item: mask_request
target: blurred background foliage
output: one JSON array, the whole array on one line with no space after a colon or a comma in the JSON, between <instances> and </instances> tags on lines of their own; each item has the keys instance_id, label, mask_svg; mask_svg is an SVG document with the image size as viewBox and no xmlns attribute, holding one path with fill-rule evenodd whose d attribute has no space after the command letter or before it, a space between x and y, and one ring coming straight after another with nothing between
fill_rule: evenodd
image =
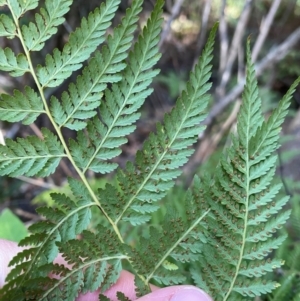
<instances>
[{"instance_id":1,"label":"blurred background foliage","mask_svg":"<svg viewBox=\"0 0 300 301\"><path fill-rule=\"evenodd\" d=\"M162 120L164 113L169 111L184 87L189 75L205 43L208 31L216 21L220 22L220 31L216 42L212 82L211 103L206 121L207 130L195 146L195 154L183 170L183 175L161 203L161 210L153 215L152 224L157 225L164 217L165 205L168 201L173 203L176 209L184 215L181 204L184 198L186 188L191 184L193 175L197 173L202 177L207 177L207 171L212 170L218 163L220 154L228 142L228 134L235 129L236 117L239 107L245 71L245 56L244 51L246 39L250 36L252 42L253 56L256 65L264 112L267 118L291 84L300 73L300 0L166 0L164 11L165 21L160 46L162 57L158 66L162 71L153 84L154 92L147 100L141 111L142 117L138 122L136 131L130 136L121 156L116 160L122 168L128 160L133 160L136 152L150 132L155 130L155 122ZM274 293L262 298L256 298L255 301L266 300L300 300L300 109L300 88L295 93L289 116L283 128L282 146L278 151L279 156L277 178L285 184L281 193L290 195L291 218L284 230L288 238L279 250L272 255L285 259L285 265L270 276L282 284ZM0 178L0 237L17 241L27 235L27 227L40 218L35 212L36 206L44 205L53 206L50 196L51 192L71 193L65 183L68 176L76 177L74 171L67 161L63 161L55 174L45 179L30 179L23 177L16 179ZM69 32L75 29L80 24L80 20L103 1L96 0L75 0L64 24L41 52L34 54L33 59L36 63L42 63L46 54L56 47L61 48L68 38ZM9 138L24 137L30 134L40 135L40 127L51 127L48 120L42 115L32 126L26 127L19 124L0 123L0 144L4 136ZM0 93L11 93L14 88L22 89L26 85L34 85L29 75L21 78L10 78L6 73L0 73ZM122 229L127 241L133 244L139 235L147 235L148 229L129 228L124 226ZM115 181L114 174L99 179L91 172L89 176L94 190L104 187L107 182ZM74 73L70 79L58 88L46 90L46 96L54 95L59 96L76 77L79 73ZM156 0L145 0L139 28L143 26ZM17 52L21 51L19 41L0 39L1 48L12 47ZM131 1L122 0L120 8L112 26L117 25ZM91 228L98 224L107 222L95 211ZM23 22L27 23L33 17L34 11L24 17ZM66 130L64 134L68 137L73 137L74 133ZM4 8L0 13L8 13Z\"/></svg>"}]
</instances>

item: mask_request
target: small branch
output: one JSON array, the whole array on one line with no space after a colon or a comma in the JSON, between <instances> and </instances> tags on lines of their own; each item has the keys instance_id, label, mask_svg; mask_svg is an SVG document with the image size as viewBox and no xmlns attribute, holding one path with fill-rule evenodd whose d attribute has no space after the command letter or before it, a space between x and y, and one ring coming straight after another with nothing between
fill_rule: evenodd
<instances>
[{"instance_id":1,"label":"small branch","mask_svg":"<svg viewBox=\"0 0 300 301\"><path fill-rule=\"evenodd\" d=\"M205 2L202 14L202 19L201 26L196 47L196 51L194 63L193 65L195 66L196 62L198 61L198 57L200 56L202 49L204 45L207 31L209 15L210 15L212 0L205 0Z\"/></svg>"},{"instance_id":2,"label":"small branch","mask_svg":"<svg viewBox=\"0 0 300 301\"><path fill-rule=\"evenodd\" d=\"M179 15L181 7L184 1L185 0L177 0L173 6L172 9L171 14L167 22L164 27L162 32L161 37L159 44L158 45L160 49L162 46L170 31L172 21Z\"/></svg>"},{"instance_id":3,"label":"small branch","mask_svg":"<svg viewBox=\"0 0 300 301\"><path fill-rule=\"evenodd\" d=\"M207 140L202 147L202 142L193 157L193 166L199 166L201 163L206 161L216 149L220 141L228 130L233 124L236 120L237 115L240 107L241 101L236 101L231 113L230 114L226 120L222 124L215 134L206 138ZM192 168L192 166L189 167Z\"/></svg>"},{"instance_id":4,"label":"small branch","mask_svg":"<svg viewBox=\"0 0 300 301\"><path fill-rule=\"evenodd\" d=\"M269 52L255 67L257 77L261 75L264 70L271 65L283 59L288 53L295 45L300 39L300 28L298 28L281 44ZM234 87L221 101L214 105L210 112L210 113L205 121L205 125L211 124L214 118L220 114L228 105L239 97L243 90L245 82L245 77L241 82Z\"/></svg>"},{"instance_id":5,"label":"small branch","mask_svg":"<svg viewBox=\"0 0 300 301\"><path fill-rule=\"evenodd\" d=\"M247 0L245 4L237 25L236 28L232 41L228 57L226 58L227 62L225 69L222 75L220 84L216 90L218 98L222 98L225 93L225 88L231 76L232 68L237 56L238 50L245 32L245 28L248 22L252 6L252 4L253 0Z\"/></svg>"},{"instance_id":6,"label":"small branch","mask_svg":"<svg viewBox=\"0 0 300 301\"><path fill-rule=\"evenodd\" d=\"M47 183L39 179L36 179L23 176L18 176L17 179L19 179L19 180L27 183L33 185L43 188L48 189L52 189L60 187L55 185L56 184Z\"/></svg>"},{"instance_id":7,"label":"small branch","mask_svg":"<svg viewBox=\"0 0 300 301\"><path fill-rule=\"evenodd\" d=\"M260 28L260 33L253 47L252 54L252 61L255 62L261 49L266 38L269 32L271 26L274 20L274 18L279 7L281 2L281 0L274 0L266 17L262 22Z\"/></svg>"},{"instance_id":8,"label":"small branch","mask_svg":"<svg viewBox=\"0 0 300 301\"><path fill-rule=\"evenodd\" d=\"M221 75L224 71L226 64L226 60L228 52L228 45L229 45L227 28L227 24L225 16L225 14L226 0L222 0L222 3L220 11L219 33L220 41L220 62L219 71Z\"/></svg>"}]
</instances>

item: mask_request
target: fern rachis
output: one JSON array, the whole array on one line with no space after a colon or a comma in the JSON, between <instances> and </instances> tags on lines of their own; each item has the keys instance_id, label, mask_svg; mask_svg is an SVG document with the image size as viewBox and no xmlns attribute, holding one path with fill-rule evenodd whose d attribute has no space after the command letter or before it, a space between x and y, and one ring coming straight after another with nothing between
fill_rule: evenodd
<instances>
[{"instance_id":1,"label":"fern rachis","mask_svg":"<svg viewBox=\"0 0 300 301\"><path fill-rule=\"evenodd\" d=\"M182 203L184 217L170 204L161 225L151 225L151 215L159 209L161 200L181 173L180 167L186 163L193 152L192 146L203 129L199 124L204 120L209 98L212 54L217 25L212 29L206 45L185 89L171 112L165 115L163 123L157 123L156 133L151 133L133 163L129 161L124 169L110 160L122 153L120 147L127 141L125 137L134 131L135 123L140 116L139 109L151 91L150 84L159 71L153 69L159 58L158 45L161 26L163 1L158 0L145 26L134 42L134 34L143 0L134 0L120 24L107 39L107 43L99 51L95 49L104 42L106 31L121 1L108 0L82 20L81 26L72 33L62 50L55 49L46 56L44 66L34 66L34 52L41 50L63 21L72 1L68 0L45 0L45 5L27 25L20 26L27 11L38 8L39 0L2 0L0 4L8 7L12 15L0 15L0 34L8 38L19 38L25 53L16 55L11 48L0 49L0 69L18 77L30 72L37 88L25 87L24 91L14 91L13 95L2 94L0 98L0 120L32 124L40 114L46 114L55 130L42 129L43 139L33 136L14 140L6 139L6 145L0 145L0 174L12 176L24 175L45 177L54 173L61 159L68 158L80 180L68 179L71 195L56 193L51 195L56 205L50 208L42 207L36 211L46 219L30 226L31 235L21 241L20 245L29 247L14 258L10 264L16 266L7 277L8 282L0 292L2 300L74 300L78 294L102 288L102 292L116 282L125 261L136 276L137 294L145 294L153 281L164 286L186 281L183 263L193 267L190 272L196 284L203 288L217 300L238 300L263 294L275 288L276 283L262 281L258 278L282 264L280 260L261 261L282 243L284 236L273 237L273 233L282 226L289 217L289 211L282 210L288 199L273 200L281 187L271 184L275 169L276 156L272 154L278 146L278 135L298 79L291 87L269 119L265 121L260 110L261 103L250 57L249 44L247 52L247 80L241 109L238 117L237 134L232 136L232 145L223 155L212 180L195 178ZM117 184L111 183L95 192L92 188L85 173L90 170L98 174L110 173L116 169ZM45 88L58 86L80 68L86 59L90 59L77 78L59 98L53 95L46 101ZM149 238L141 237L133 246L125 244L123 228L132 226L138 228L149 225ZM89 230L93 207L99 209L108 222L108 227L98 226ZM53 261L59 251L73 268L54 265ZM61 132L65 128L74 131L76 138L67 141ZM60 275L60 279L49 279L49 273Z\"/></svg>"}]
</instances>

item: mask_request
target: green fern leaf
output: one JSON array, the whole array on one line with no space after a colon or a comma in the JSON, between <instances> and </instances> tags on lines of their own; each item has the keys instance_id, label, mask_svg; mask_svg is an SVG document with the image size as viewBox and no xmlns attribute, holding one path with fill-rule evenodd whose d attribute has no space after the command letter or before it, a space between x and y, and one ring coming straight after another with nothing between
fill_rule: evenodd
<instances>
[{"instance_id":1,"label":"green fern leaf","mask_svg":"<svg viewBox=\"0 0 300 301\"><path fill-rule=\"evenodd\" d=\"M36 8L38 6L39 0L18 0L19 3L21 8L21 15L22 15L26 12L30 10L32 10ZM15 0L9 0L10 3L15 2Z\"/></svg>"},{"instance_id":2,"label":"green fern leaf","mask_svg":"<svg viewBox=\"0 0 300 301\"><path fill-rule=\"evenodd\" d=\"M175 264L169 262L169 258L178 262L184 263L189 262L194 262L199 260L199 256L202 252L204 241L205 223L204 221L210 210L208 208L206 203L198 201L204 197L202 190L205 183L201 183L197 175L194 180L194 185L188 192L184 201L182 211L186 213L186 218L179 217L178 213L173 208L168 208L161 231L151 227L149 238L142 238L132 251L131 259L131 263L138 275L142 276L147 287L152 279L163 285L170 285L179 284L185 281L185 277Z\"/></svg>"},{"instance_id":3,"label":"green fern leaf","mask_svg":"<svg viewBox=\"0 0 300 301\"><path fill-rule=\"evenodd\" d=\"M255 297L272 291L276 286L276 282L250 281L251 277L259 277L281 266L282 262L278 259L263 261L266 256L280 245L285 237L279 234L276 239L272 236L284 225L290 214L290 210L280 211L288 200L288 196L275 201L274 198L280 189L280 185L271 185L275 172L276 157L272 154L278 145L279 134L282 123L286 115L291 98L299 79L290 88L268 120L264 121L261 111L261 101L258 95L258 89L253 66L250 57L250 48L248 42L247 49L247 75L243 101L238 117L237 136L232 136L232 146L222 158L219 165L212 185L210 189L212 196L207 196L213 213L208 218L208 244L203 247L204 259L201 265L202 278L196 277L196 281L212 295L215 300L243 300L247 297Z\"/></svg>"},{"instance_id":4,"label":"green fern leaf","mask_svg":"<svg viewBox=\"0 0 300 301\"><path fill-rule=\"evenodd\" d=\"M9 38L10 39L14 38L15 37L17 32L16 27L12 19L6 15L5 14L1 14L0 17L0 36Z\"/></svg>"},{"instance_id":5,"label":"green fern leaf","mask_svg":"<svg viewBox=\"0 0 300 301\"><path fill-rule=\"evenodd\" d=\"M131 45L136 24L138 18L137 16L141 10L143 0L135 0L132 4L131 8L126 11L126 16L122 19L122 23L118 27L114 29L114 36L108 36L107 45L103 46L101 52L97 51L94 56L89 62L87 67L83 69L83 74L77 77L76 84L72 83L69 87L69 91L62 94L62 105L56 98L52 96L51 101L51 111L54 117L55 122L61 127L66 127L75 130L79 130L85 128L87 124L86 120L96 115L95 109L99 107L102 94L101 92L105 89L108 83L119 82L122 78L121 72L125 67L124 61L127 56L127 51Z\"/></svg>"},{"instance_id":6,"label":"green fern leaf","mask_svg":"<svg viewBox=\"0 0 300 301\"><path fill-rule=\"evenodd\" d=\"M30 22L29 25L22 25L22 33L24 40L26 46L29 51L39 51L44 47L45 41L49 39L53 35L57 32L57 27L65 21L64 16L69 10L73 0L45 0L45 8L41 8L40 13L35 14L35 18L36 24ZM27 0L23 2L27 2Z\"/></svg>"},{"instance_id":7,"label":"green fern leaf","mask_svg":"<svg viewBox=\"0 0 300 301\"><path fill-rule=\"evenodd\" d=\"M243 257L243 259L251 260L258 259L262 259L266 257L271 252L279 247L287 237L286 235L282 235L274 240L268 240L261 242L257 243L255 248L249 244L245 247L245 251Z\"/></svg>"},{"instance_id":8,"label":"green fern leaf","mask_svg":"<svg viewBox=\"0 0 300 301\"><path fill-rule=\"evenodd\" d=\"M35 91L26 85L24 94L17 90L14 91L14 95L12 96L5 94L0 94L0 119L4 121L15 122L23 121L21 122L27 125L33 123L40 114L45 112L43 108L43 104L41 99Z\"/></svg>"},{"instance_id":9,"label":"green fern leaf","mask_svg":"<svg viewBox=\"0 0 300 301\"><path fill-rule=\"evenodd\" d=\"M5 48L4 50L0 48L0 70L8 72L11 76L16 77L23 75L25 73L30 71L28 62L26 56L23 54L19 54L16 56L10 48Z\"/></svg>"},{"instance_id":10,"label":"green fern leaf","mask_svg":"<svg viewBox=\"0 0 300 301\"><path fill-rule=\"evenodd\" d=\"M37 76L40 83L43 87L55 87L59 85L75 71L82 67L82 63L89 58L90 54L95 51L96 47L104 41L105 37L105 33L110 24L110 20L112 19L121 0L107 0L106 4L102 3L100 8L96 8L94 12L90 13L87 19L83 18L81 23L81 27L76 29L76 31L70 35L68 43L64 47L62 52L57 49L53 50L53 55L46 55L46 65L43 67L38 65L37 72Z\"/></svg>"},{"instance_id":11,"label":"green fern leaf","mask_svg":"<svg viewBox=\"0 0 300 301\"><path fill-rule=\"evenodd\" d=\"M11 266L16 265L6 279L10 282L4 286L2 292L7 299L4 300L24 300L24 294L23 292L24 286L30 295L29 287L34 287L38 282L37 277L47 277L52 268L52 262L58 254L59 250L56 242L64 241L64 245L67 240L73 239L80 233L89 226L91 215L91 207L96 205L83 183L73 179L69 179L70 187L76 202L61 194L52 194L52 197L56 202L57 207L53 208L42 207L38 209L38 212L45 217L48 221L42 221L32 225L29 229L32 234L24 239L20 242L20 246L30 246L30 249L26 249L19 253L11 262ZM39 288L39 292L44 291L45 288L53 283L41 282L45 287ZM67 268L61 272L70 272Z\"/></svg>"},{"instance_id":12,"label":"green fern leaf","mask_svg":"<svg viewBox=\"0 0 300 301\"><path fill-rule=\"evenodd\" d=\"M185 164L193 151L190 147L196 140L203 127L199 128L199 124L205 117L204 111L208 103L209 97L206 93L210 88L210 83L207 83L211 73L211 68L212 50L214 42L214 38L217 27L216 25L209 36L207 45L199 62L195 69L195 72L190 74L190 79L186 89L178 100L175 107L170 114L167 114L164 119L164 125L157 123L157 134L150 134L149 139L144 143L143 150L138 152L136 158L136 164L128 163L124 171L119 169L117 175L121 191L111 185L107 185L105 191L99 191L99 196L109 214L114 217L115 223L118 223L120 220L132 222L132 224L137 224L137 219L140 215L140 224L150 219L148 215L144 216L143 211L138 214L136 205L148 205L161 199L174 184L174 178L178 177L181 172L179 167ZM135 206L133 211L130 206Z\"/></svg>"},{"instance_id":13,"label":"green fern leaf","mask_svg":"<svg viewBox=\"0 0 300 301\"><path fill-rule=\"evenodd\" d=\"M26 12L30 10L35 9L38 5L38 0L10 0L8 1L2 1L1 0L0 5L7 5L13 15L13 16L16 21Z\"/></svg>"},{"instance_id":14,"label":"green fern leaf","mask_svg":"<svg viewBox=\"0 0 300 301\"><path fill-rule=\"evenodd\" d=\"M0 175L18 176L20 175L33 176L35 175L44 177L54 172L60 161L65 156L62 145L58 141L55 135L45 128L41 130L45 140L41 140L35 136L29 136L26 138L18 138L16 142L10 139L5 139L6 145L0 145Z\"/></svg>"},{"instance_id":15,"label":"green fern leaf","mask_svg":"<svg viewBox=\"0 0 300 301\"><path fill-rule=\"evenodd\" d=\"M242 286L237 285L234 289L234 291L239 293L240 294L244 297L251 297L260 296L264 294L269 293L273 290L278 286L278 284L274 282L258 281L245 281L244 285ZM235 300L234 297L233 300Z\"/></svg>"},{"instance_id":16,"label":"green fern leaf","mask_svg":"<svg viewBox=\"0 0 300 301\"><path fill-rule=\"evenodd\" d=\"M108 88L105 92L106 101L101 104L100 109L102 122L97 116L91 121L87 125L89 136L89 140L83 132L79 132L77 138L77 142L71 140L70 147L72 153L75 161L84 172L88 169L98 173L105 173L110 172L116 168L118 164L104 162L119 155L121 151L119 147L128 141L123 137L129 134L136 128L133 124L140 116L135 112L143 103L145 99L152 91L149 86L153 78L158 72L157 70L152 71L151 68L156 64L159 57L157 46L161 24L162 2L159 1L143 31L143 34L135 45L134 50L130 53L128 65L124 71L123 77L120 83L112 85L112 92ZM88 144L89 148L89 156L85 155ZM137 2L140 6L140 1Z\"/></svg>"},{"instance_id":17,"label":"green fern leaf","mask_svg":"<svg viewBox=\"0 0 300 301\"><path fill-rule=\"evenodd\" d=\"M132 301L130 299L125 296L126 295L121 292L117 292L117 297L119 301ZM100 299L101 301L103 300L101 299Z\"/></svg>"}]
</instances>

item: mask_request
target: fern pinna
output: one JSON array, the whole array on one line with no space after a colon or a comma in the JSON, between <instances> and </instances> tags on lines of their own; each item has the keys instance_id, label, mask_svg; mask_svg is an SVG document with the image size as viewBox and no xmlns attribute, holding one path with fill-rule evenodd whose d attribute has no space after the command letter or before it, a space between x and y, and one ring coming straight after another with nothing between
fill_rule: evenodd
<instances>
[{"instance_id":1,"label":"fern pinna","mask_svg":"<svg viewBox=\"0 0 300 301\"><path fill-rule=\"evenodd\" d=\"M232 146L226 150L217 169L216 174L211 185L206 188L211 191L206 195L211 211L207 219L208 234L207 239L208 243L203 247L203 259L200 264L201 274L197 269L192 271L196 283L212 295L217 300L242 300L268 293L277 287L277 283L265 280L262 276L283 264L282 260L272 259L268 256L273 250L278 248L285 238L278 230L283 226L289 217L290 210L280 211L288 202L287 196L276 201L275 197L282 185L271 184L275 173L277 156L273 153L278 147L278 135L287 112L292 95L300 80L299 78L295 81L267 121L264 120L261 110L261 100L259 96L255 75L255 71L251 62L249 42L247 48L247 75L242 104L238 117L237 128L237 134L231 136Z\"/></svg>"},{"instance_id":2,"label":"fern pinna","mask_svg":"<svg viewBox=\"0 0 300 301\"><path fill-rule=\"evenodd\" d=\"M134 42L134 36L143 0L133 0L124 17L111 35L105 36L121 0L107 0L81 21L81 26L72 32L62 50L54 49L52 54L47 54L43 65L36 64L34 52L42 50L47 40L56 33L72 3L70 0L46 0L38 12L39 0L0 0L0 6L6 6L11 13L0 15L0 35L10 39L19 38L24 53L15 54L11 48L0 49L0 69L15 77L30 73L36 88L26 86L23 91L16 90L11 94L0 95L0 120L30 125L43 113L49 118L53 131L41 128L42 138L34 136L5 140L6 145L0 145L0 174L12 176L23 175L45 177L54 173L61 160L66 157L78 175L78 179L69 178L70 196L53 192L54 207L38 207L37 212L45 218L29 228L31 234L19 243L26 248L11 261L10 266L16 265L7 277L7 283L0 291L1 300L74 300L79 294L100 289L99 300L109 300L103 294L118 278L125 262L135 275L137 296L149 292L151 281L164 286L186 282L186 272L182 268L185 262L192 266L191 273L196 283L218 300L238 300L239 296L255 296L272 290L276 284L247 278L260 276L282 264L279 260L260 261L283 241L283 237L272 238L272 234L285 222L289 215L288 211L278 214L273 220L270 216L277 213L287 203L287 198L277 201L272 200L281 187L269 185L274 173L276 157L271 154L276 148L280 126L286 114L291 95L298 81L291 88L271 117L265 122L260 112L260 101L248 50L248 77L238 124L238 135L232 137L232 146L223 157L211 184L208 179L201 180L196 176L182 203L185 215L181 216L170 203L162 224L150 226L152 214L160 208L159 202L173 185L175 180L181 173L180 167L185 164L193 152L191 147L204 127L198 125L204 120L209 99L212 53L217 26L213 27L202 55L174 108L156 127L156 133L151 133L133 162L128 162L124 170L111 160L121 153L121 146L127 141L126 136L133 132L140 116L139 109L152 90L150 84L158 72L154 67L160 56L157 45L162 24L163 0L158 0L146 24ZM106 174L116 170L117 185L109 184L104 188L94 192L86 175L88 170L98 174ZM130 227L145 227L149 228L149 237L142 237L132 245L125 244L123 229ZM74 71L81 72L59 97L52 95L47 99L49 88L57 87L72 75ZM93 208L98 208L107 221L107 225L89 229ZM72 268L52 263L60 252ZM76 132L75 138L67 141L62 134L64 127ZM27 24L24 15L33 8L37 11L35 18ZM128 300L120 291L117 296L119 300ZM49 278L49 274L58 276Z\"/></svg>"}]
</instances>

